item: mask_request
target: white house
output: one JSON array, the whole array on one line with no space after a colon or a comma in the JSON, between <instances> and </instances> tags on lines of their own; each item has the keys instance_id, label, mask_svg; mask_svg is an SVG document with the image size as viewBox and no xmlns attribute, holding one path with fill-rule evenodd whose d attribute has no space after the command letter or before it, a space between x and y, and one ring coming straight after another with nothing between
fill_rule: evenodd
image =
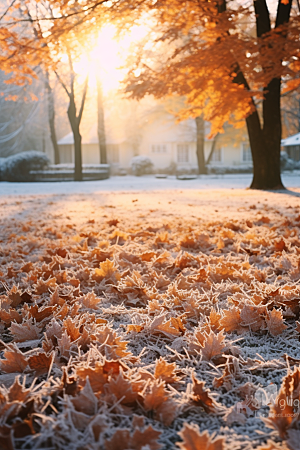
<instances>
[{"instance_id":1,"label":"white house","mask_svg":"<svg viewBox=\"0 0 300 450\"><path fill-rule=\"evenodd\" d=\"M282 140L282 146L283 148L287 153L290 158L296 161L300 161L300 133L298 133L294 135Z\"/></svg>"},{"instance_id":2,"label":"white house","mask_svg":"<svg viewBox=\"0 0 300 450\"><path fill-rule=\"evenodd\" d=\"M132 156L145 155L150 157L156 169L162 170L175 165L179 168L191 169L197 167L196 146L196 123L191 119L176 124L175 117L168 113L153 120L145 120L137 131L138 139L133 139L132 133L126 137L126 126L121 133L119 128L107 127L106 134L108 161L114 168L129 168ZM252 165L252 158L248 138L244 131L236 130L232 127L227 127L225 133L218 135L215 145L215 149L210 162L210 166L238 166L247 167ZM97 131L98 126L94 125L89 129L82 131L82 148L83 164L99 164L100 158ZM74 153L73 136L70 132L58 142L62 163L74 162ZM208 158L214 141L205 137L205 157ZM209 126L207 122L205 134L209 134Z\"/></svg>"}]
</instances>

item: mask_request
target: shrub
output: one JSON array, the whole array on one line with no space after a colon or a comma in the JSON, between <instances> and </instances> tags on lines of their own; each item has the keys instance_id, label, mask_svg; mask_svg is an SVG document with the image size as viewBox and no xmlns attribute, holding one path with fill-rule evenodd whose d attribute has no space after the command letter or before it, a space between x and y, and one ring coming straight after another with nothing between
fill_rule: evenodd
<instances>
[{"instance_id":1,"label":"shrub","mask_svg":"<svg viewBox=\"0 0 300 450\"><path fill-rule=\"evenodd\" d=\"M0 165L0 179L4 181L31 181L32 178L30 172L33 170L41 170L45 168L50 162L48 157L43 153L32 150L32 151L23 152L10 156L6 158L1 158Z\"/></svg>"},{"instance_id":2,"label":"shrub","mask_svg":"<svg viewBox=\"0 0 300 450\"><path fill-rule=\"evenodd\" d=\"M153 168L153 164L150 158L146 156L140 155L136 156L131 159L131 168L132 172L135 176L139 176L152 173Z\"/></svg>"},{"instance_id":3,"label":"shrub","mask_svg":"<svg viewBox=\"0 0 300 450\"><path fill-rule=\"evenodd\" d=\"M296 161L290 158L288 154L284 151L282 151L280 157L281 170L291 171L300 169L300 161Z\"/></svg>"}]
</instances>

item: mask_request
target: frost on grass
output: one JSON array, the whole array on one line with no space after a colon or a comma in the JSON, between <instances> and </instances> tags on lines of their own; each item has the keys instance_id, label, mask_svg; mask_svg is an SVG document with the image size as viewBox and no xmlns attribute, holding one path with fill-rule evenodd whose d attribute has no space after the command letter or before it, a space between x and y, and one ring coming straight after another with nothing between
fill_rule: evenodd
<instances>
[{"instance_id":1,"label":"frost on grass","mask_svg":"<svg viewBox=\"0 0 300 450\"><path fill-rule=\"evenodd\" d=\"M0 324L1 338L0 377L0 442L3 449L133 450L180 449L188 450L281 449L299 449L300 425L295 409L300 400L299 300L300 296L300 243L299 236L300 217L294 209L288 219L277 212L271 217L263 216L253 220L210 222L177 219L159 224L145 220L143 227L134 218L93 221L57 226L53 216L43 222L33 215L27 222L8 221L1 223L0 260ZM258 405L255 396L258 389L268 387L272 383L278 387L278 401L271 405ZM284 403L287 397L294 401Z\"/></svg>"}]
</instances>

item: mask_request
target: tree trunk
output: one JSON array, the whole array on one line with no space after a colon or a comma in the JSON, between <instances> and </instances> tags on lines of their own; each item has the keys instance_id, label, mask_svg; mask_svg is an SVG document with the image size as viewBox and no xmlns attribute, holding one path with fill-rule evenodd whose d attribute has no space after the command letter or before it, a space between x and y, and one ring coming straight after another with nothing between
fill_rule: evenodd
<instances>
[{"instance_id":1,"label":"tree trunk","mask_svg":"<svg viewBox=\"0 0 300 450\"><path fill-rule=\"evenodd\" d=\"M55 124L55 114L54 97L53 90L51 87L49 79L49 74L47 70L46 72L46 83L45 83L48 95L48 114L50 133L51 141L53 146L54 152L54 163L56 164L60 164L60 156L56 133Z\"/></svg>"},{"instance_id":2,"label":"tree trunk","mask_svg":"<svg viewBox=\"0 0 300 450\"><path fill-rule=\"evenodd\" d=\"M280 165L281 139L282 134L281 113L281 106L280 102L281 92L281 79L278 77L271 80L264 90L264 96L262 109L263 121L263 128L260 124L258 115L256 111L246 119L248 130L250 143L253 157L254 173L252 182L250 188L257 189L285 189L281 180ZM257 36L260 38L271 31L271 24L269 11L265 0L255 0L254 5L256 17L256 22ZM278 4L275 28L279 27L289 21L292 0L286 4L279 0ZM263 55L265 45L261 45L261 52ZM267 67L262 69L268 70L272 67Z\"/></svg>"},{"instance_id":3,"label":"tree trunk","mask_svg":"<svg viewBox=\"0 0 300 450\"><path fill-rule=\"evenodd\" d=\"M76 115L76 111L75 100L73 96L70 96L70 101L68 109L68 116L70 124L72 129L74 140L74 154L75 164L74 177L74 181L82 181L82 157L81 140L81 136L79 127L80 123Z\"/></svg>"},{"instance_id":4,"label":"tree trunk","mask_svg":"<svg viewBox=\"0 0 300 450\"><path fill-rule=\"evenodd\" d=\"M100 156L100 163L103 164L107 164L107 154L106 139L105 130L104 115L103 100L103 96L102 85L100 80L97 76L97 102L98 124L98 137Z\"/></svg>"},{"instance_id":5,"label":"tree trunk","mask_svg":"<svg viewBox=\"0 0 300 450\"><path fill-rule=\"evenodd\" d=\"M217 141L219 136L219 133L217 133L213 139L210 152L206 161L206 166L210 163L215 150Z\"/></svg>"},{"instance_id":6,"label":"tree trunk","mask_svg":"<svg viewBox=\"0 0 300 450\"><path fill-rule=\"evenodd\" d=\"M206 174L207 172L205 162L204 148L205 140L205 130L204 132L205 123L203 117L204 116L199 116L195 118L197 134L197 143L196 145L197 149L196 149L198 165L198 174Z\"/></svg>"},{"instance_id":7,"label":"tree trunk","mask_svg":"<svg viewBox=\"0 0 300 450\"><path fill-rule=\"evenodd\" d=\"M255 189L284 189L281 177L280 163L281 141L281 121L280 98L280 79L273 79L266 88L265 97L263 101L263 130L260 126L260 134L253 130L249 132L249 139L260 139L260 142L256 142L253 154L254 173L252 182L250 188ZM251 115L247 120L248 121Z\"/></svg>"}]
</instances>

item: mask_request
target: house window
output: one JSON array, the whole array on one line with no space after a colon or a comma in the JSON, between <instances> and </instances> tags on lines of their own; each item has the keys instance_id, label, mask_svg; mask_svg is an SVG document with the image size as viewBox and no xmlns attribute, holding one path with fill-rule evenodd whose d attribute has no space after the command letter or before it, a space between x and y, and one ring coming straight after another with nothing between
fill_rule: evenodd
<instances>
[{"instance_id":1,"label":"house window","mask_svg":"<svg viewBox=\"0 0 300 450\"><path fill-rule=\"evenodd\" d=\"M244 144L246 143L242 144L242 162L252 162L252 157L251 150L249 144Z\"/></svg>"},{"instance_id":2,"label":"house window","mask_svg":"<svg viewBox=\"0 0 300 450\"><path fill-rule=\"evenodd\" d=\"M298 145L292 145L294 146L289 146L285 147L286 150L290 158L291 158L296 161L299 161L300 159L300 146Z\"/></svg>"},{"instance_id":3,"label":"house window","mask_svg":"<svg viewBox=\"0 0 300 450\"><path fill-rule=\"evenodd\" d=\"M165 153L167 152L167 148L165 144L152 144L151 149L153 153Z\"/></svg>"},{"instance_id":4,"label":"house window","mask_svg":"<svg viewBox=\"0 0 300 450\"><path fill-rule=\"evenodd\" d=\"M177 162L180 163L188 163L189 161L189 148L188 144L181 144L177 145Z\"/></svg>"},{"instance_id":5,"label":"house window","mask_svg":"<svg viewBox=\"0 0 300 450\"><path fill-rule=\"evenodd\" d=\"M117 144L109 144L108 146L107 144L107 149L109 157L110 162L113 163L119 163L119 145Z\"/></svg>"},{"instance_id":6,"label":"house window","mask_svg":"<svg viewBox=\"0 0 300 450\"><path fill-rule=\"evenodd\" d=\"M220 148L215 148L212 155L211 160L211 162L221 162L222 160L222 149Z\"/></svg>"}]
</instances>

